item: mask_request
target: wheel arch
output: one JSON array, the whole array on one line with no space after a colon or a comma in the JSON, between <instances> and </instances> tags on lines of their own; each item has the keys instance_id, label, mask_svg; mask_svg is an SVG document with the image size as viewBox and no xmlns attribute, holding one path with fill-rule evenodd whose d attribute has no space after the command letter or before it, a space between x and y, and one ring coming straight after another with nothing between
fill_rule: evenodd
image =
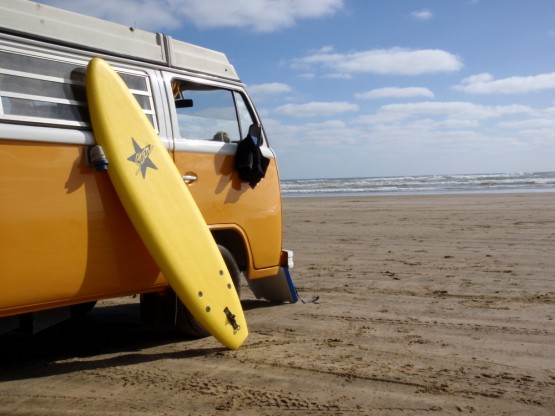
<instances>
[{"instance_id":1,"label":"wheel arch","mask_svg":"<svg viewBox=\"0 0 555 416\"><path fill-rule=\"evenodd\" d=\"M251 259L251 254L246 241L246 238L241 231L233 228L217 228L213 229L210 229L217 244L224 246L233 256L240 270L244 273L251 269L252 262Z\"/></svg>"}]
</instances>

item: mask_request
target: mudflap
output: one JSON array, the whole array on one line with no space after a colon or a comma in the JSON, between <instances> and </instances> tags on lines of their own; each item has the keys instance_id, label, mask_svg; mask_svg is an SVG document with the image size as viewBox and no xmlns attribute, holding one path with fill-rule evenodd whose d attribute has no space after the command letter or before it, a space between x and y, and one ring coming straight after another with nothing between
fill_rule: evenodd
<instances>
[{"instance_id":1,"label":"mudflap","mask_svg":"<svg viewBox=\"0 0 555 416\"><path fill-rule=\"evenodd\" d=\"M277 275L260 279L248 280L248 283L253 293L257 299L265 299L272 302L281 303L289 302L290 303L296 303L299 299L297 292L292 280L288 267L280 267Z\"/></svg>"}]
</instances>

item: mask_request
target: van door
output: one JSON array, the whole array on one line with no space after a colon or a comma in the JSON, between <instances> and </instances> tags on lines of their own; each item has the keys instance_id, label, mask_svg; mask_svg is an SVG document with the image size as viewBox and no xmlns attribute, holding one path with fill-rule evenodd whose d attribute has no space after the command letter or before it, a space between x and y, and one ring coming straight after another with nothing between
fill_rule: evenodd
<instances>
[{"instance_id":1,"label":"van door","mask_svg":"<svg viewBox=\"0 0 555 416\"><path fill-rule=\"evenodd\" d=\"M278 174L274 156L265 139L262 148L263 154L271 160L265 178L253 189L246 183L242 182L234 168L234 157L238 142L247 136L250 125L260 123L242 87L207 81L196 78L177 77L167 74L166 85L170 101L175 148L174 158L177 167L212 230L229 230L241 237L248 255L248 277L253 278L275 274L281 251L281 200ZM235 247L227 247L233 252Z\"/></svg>"}]
</instances>

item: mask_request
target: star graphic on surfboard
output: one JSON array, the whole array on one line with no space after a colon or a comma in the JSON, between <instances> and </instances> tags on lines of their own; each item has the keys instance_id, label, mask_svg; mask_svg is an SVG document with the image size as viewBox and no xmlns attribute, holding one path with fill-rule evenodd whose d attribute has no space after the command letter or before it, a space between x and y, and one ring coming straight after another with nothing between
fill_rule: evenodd
<instances>
[{"instance_id":1,"label":"star graphic on surfboard","mask_svg":"<svg viewBox=\"0 0 555 416\"><path fill-rule=\"evenodd\" d=\"M150 154L153 149L153 147L150 143L143 148L132 138L135 153L126 159L136 164L137 164L138 168L136 173L137 175L140 171L144 179L146 176L146 172L149 167L156 170L158 169L150 159Z\"/></svg>"}]
</instances>

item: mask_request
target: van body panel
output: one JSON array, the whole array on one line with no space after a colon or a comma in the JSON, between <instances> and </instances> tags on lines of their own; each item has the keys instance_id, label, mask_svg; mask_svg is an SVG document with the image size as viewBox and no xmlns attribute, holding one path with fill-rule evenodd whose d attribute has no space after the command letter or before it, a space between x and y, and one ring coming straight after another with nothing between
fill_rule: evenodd
<instances>
[{"instance_id":1,"label":"van body panel","mask_svg":"<svg viewBox=\"0 0 555 416\"><path fill-rule=\"evenodd\" d=\"M0 216L2 223L2 236L0 240L2 289L0 293L0 316L23 305L53 304L81 299L102 298L111 293L137 293L151 286L165 284L164 280L129 220L106 174L94 173L85 163L84 146L50 144L2 140L0 147L0 186L3 202L0 206Z\"/></svg>"},{"instance_id":2,"label":"van body panel","mask_svg":"<svg viewBox=\"0 0 555 416\"><path fill-rule=\"evenodd\" d=\"M229 223L232 218L234 223L240 227L248 237L251 254L254 262L249 269L263 269L279 264L282 234L281 223L282 218L280 193L275 184L278 180L275 159L271 160L265 179L254 189L240 180L233 166L233 156L216 154L175 152L175 163L181 174L194 176L198 178L187 186L201 209L207 224L220 224Z\"/></svg>"}]
</instances>

